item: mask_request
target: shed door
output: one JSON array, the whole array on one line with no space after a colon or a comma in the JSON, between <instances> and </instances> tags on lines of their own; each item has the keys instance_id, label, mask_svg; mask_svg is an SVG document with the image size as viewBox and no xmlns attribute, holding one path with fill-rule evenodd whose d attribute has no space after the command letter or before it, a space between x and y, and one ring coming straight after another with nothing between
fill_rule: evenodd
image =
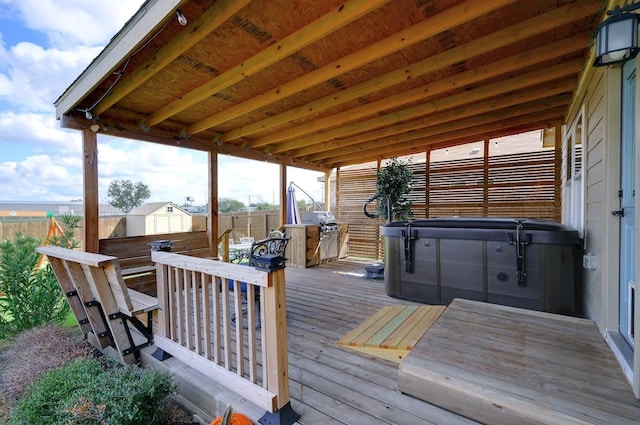
<instances>
[{"instance_id":1,"label":"shed door","mask_svg":"<svg viewBox=\"0 0 640 425\"><path fill-rule=\"evenodd\" d=\"M620 294L620 333L633 348L635 330L633 329L634 317L635 275L634 265L635 251L634 239L635 235L635 225L634 218L635 214L634 199L635 195L634 180L634 171L635 79L636 74L635 61L629 61L623 67L621 153L620 210L615 212L620 218Z\"/></svg>"}]
</instances>

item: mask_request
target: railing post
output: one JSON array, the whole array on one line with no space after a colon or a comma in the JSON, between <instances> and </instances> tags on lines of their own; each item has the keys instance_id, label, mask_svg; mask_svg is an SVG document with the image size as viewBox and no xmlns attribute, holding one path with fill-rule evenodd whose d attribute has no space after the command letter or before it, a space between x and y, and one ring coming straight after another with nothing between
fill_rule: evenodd
<instances>
[{"instance_id":1,"label":"railing post","mask_svg":"<svg viewBox=\"0 0 640 425\"><path fill-rule=\"evenodd\" d=\"M168 304L167 279L167 266L163 264L156 262L156 287L157 291L156 296L158 301L159 309L154 312L155 323L153 327L153 336L159 336L166 337L168 333L167 330L170 324L171 318L169 314ZM152 356L158 360L163 361L171 357L171 355L158 347Z\"/></svg>"},{"instance_id":2,"label":"railing post","mask_svg":"<svg viewBox=\"0 0 640 425\"><path fill-rule=\"evenodd\" d=\"M260 424L291 424L297 421L300 417L290 406L288 366L288 342L286 319L285 271L284 268L269 273L269 285L263 289L263 307L264 311L263 336L266 341L266 366L263 372L266 389L277 395L276 410L273 414L267 412L260 420Z\"/></svg>"}]
</instances>

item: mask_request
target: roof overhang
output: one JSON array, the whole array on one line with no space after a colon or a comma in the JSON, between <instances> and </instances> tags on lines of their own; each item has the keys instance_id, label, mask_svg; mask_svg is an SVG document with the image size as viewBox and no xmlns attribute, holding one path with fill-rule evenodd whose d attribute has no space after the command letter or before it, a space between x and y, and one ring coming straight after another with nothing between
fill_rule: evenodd
<instances>
[{"instance_id":1,"label":"roof overhang","mask_svg":"<svg viewBox=\"0 0 640 425\"><path fill-rule=\"evenodd\" d=\"M604 14L601 0L432 0L323 0L219 0L215 2L198 0L148 0L56 102L56 113L63 127L80 129L91 128L109 135L226 154L325 171L332 168L526 131L562 124L589 63L593 30ZM189 21L185 27L178 23L174 11L179 8Z\"/></svg>"}]
</instances>

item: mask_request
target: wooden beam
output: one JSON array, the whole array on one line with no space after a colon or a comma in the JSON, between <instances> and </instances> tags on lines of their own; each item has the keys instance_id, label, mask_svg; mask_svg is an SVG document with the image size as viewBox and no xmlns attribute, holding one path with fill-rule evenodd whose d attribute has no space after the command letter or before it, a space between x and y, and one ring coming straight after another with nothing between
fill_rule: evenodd
<instances>
[{"instance_id":1,"label":"wooden beam","mask_svg":"<svg viewBox=\"0 0 640 425\"><path fill-rule=\"evenodd\" d=\"M593 13L595 5L584 3L580 5L572 4L553 9L549 12L491 34L479 39L443 52L406 67L396 70L353 87L325 97L277 115L229 132L219 137L219 141L229 141L311 114L316 114L321 111L351 100L368 95L374 92L400 83L409 78L414 78L437 70L522 40L585 17ZM575 49L584 49L584 37L573 37L567 39ZM276 140L265 139L248 142L247 147L258 147ZM549 46L544 46L536 50L538 55L547 47L547 55L552 51ZM555 43L558 49L566 50L567 43ZM522 59L525 60L527 56L525 52Z\"/></svg>"},{"instance_id":2,"label":"wooden beam","mask_svg":"<svg viewBox=\"0 0 640 425\"><path fill-rule=\"evenodd\" d=\"M509 119L519 120L523 116L530 116L534 114L546 114L550 109L556 113L566 111L567 104L564 96L551 102L539 101L518 106L501 109L478 115L473 115L464 119L460 118L456 119L452 116L452 120L443 124L431 126L424 129L410 132L404 132L390 137L380 138L369 142L352 145L328 151L309 157L309 160L317 161L343 157L350 154L364 154L368 151L378 149L382 146L394 146L417 140L423 140L445 134L449 134L455 131L465 132L469 129L476 129L481 126L490 125L496 122L504 122Z\"/></svg>"},{"instance_id":3,"label":"wooden beam","mask_svg":"<svg viewBox=\"0 0 640 425\"><path fill-rule=\"evenodd\" d=\"M330 63L278 87L191 125L185 129L185 134L195 134L223 123L319 84L385 56L424 40L432 36L450 29L514 2L516 0L468 0L461 4L448 9L413 26L360 50ZM204 89L200 100L212 95L211 91ZM321 31L325 34L323 26L329 24L323 24L317 31ZM316 21L309 26L319 26ZM265 55L269 49L264 51ZM373 4L373 0L368 0Z\"/></svg>"},{"instance_id":4,"label":"wooden beam","mask_svg":"<svg viewBox=\"0 0 640 425\"><path fill-rule=\"evenodd\" d=\"M83 185L84 195L83 199L84 209L84 249L86 252L99 253L99 217L98 194L98 161L97 134L88 129L82 130L83 156Z\"/></svg>"},{"instance_id":5,"label":"wooden beam","mask_svg":"<svg viewBox=\"0 0 640 425\"><path fill-rule=\"evenodd\" d=\"M140 8L121 30L113 37L109 43L62 95L54 102L56 110L56 117L60 119L71 111L86 98L89 93L97 87L104 78L108 75L131 54L139 49L144 37L158 27L158 23L178 7L183 0L164 0L162 1L148 2L149 7Z\"/></svg>"},{"instance_id":6,"label":"wooden beam","mask_svg":"<svg viewBox=\"0 0 640 425\"><path fill-rule=\"evenodd\" d=\"M285 164L280 164L279 185L280 207L280 226L284 226L286 224L287 214L287 210L288 206L286 201L287 189L287 168Z\"/></svg>"},{"instance_id":7,"label":"wooden beam","mask_svg":"<svg viewBox=\"0 0 640 425\"><path fill-rule=\"evenodd\" d=\"M437 131L443 124L450 127L456 127L460 125L460 120L494 111L505 112L509 113L516 110L507 110L507 108L519 108L524 106L541 110L563 105L568 105L570 100L570 90L572 86L570 81L564 80L546 87L542 91L538 88L521 91L505 95L497 99L493 98L458 108L448 110L439 114L435 114L404 123L342 139L329 141L319 145L314 145L288 153L305 161L315 161L332 155L328 151L340 148L343 152L346 147L357 145L369 141L379 140L387 137L405 133L418 131L423 132Z\"/></svg>"},{"instance_id":8,"label":"wooden beam","mask_svg":"<svg viewBox=\"0 0 640 425\"><path fill-rule=\"evenodd\" d=\"M527 51L487 65L480 67L406 91L339 113L310 121L306 123L247 142L243 145L248 148L255 148L286 140L290 140L304 135L352 121L371 116L405 105L432 98L455 89L480 82L497 76L509 73L581 50L585 37L584 33L582 36L565 39L550 45ZM346 89L338 94L329 96L296 109L302 109L307 112L312 110L316 113L325 108L318 108L318 104L325 100L335 105L335 97L345 98L345 92L352 89ZM422 65L416 68L426 72L415 72L422 75L437 65L442 69L445 63L435 58L429 58L411 66ZM402 80L377 78L381 83L373 86L379 89L401 82L406 79L406 75L401 75ZM236 134L235 130L221 136L219 140L226 141L230 134ZM353 90L363 85L369 86L371 82L367 82L353 88ZM272 117L262 121L270 121L276 123ZM394 71L381 77L398 73ZM362 93L360 97L372 93ZM286 115L289 111L279 115Z\"/></svg>"},{"instance_id":9,"label":"wooden beam","mask_svg":"<svg viewBox=\"0 0 640 425\"><path fill-rule=\"evenodd\" d=\"M374 92L403 82L408 78L415 78L454 64L542 33L560 25L582 18L592 12L592 8L584 7L577 11L573 10L574 5L565 5L544 14L488 35L479 39L443 52L410 65L372 79L356 86L349 88L282 113L228 132L220 137L220 141L229 141L261 131L310 114L315 114L351 100L369 95ZM553 44L560 51L569 52L583 49L587 37L583 36L575 36ZM519 65L519 61L527 61L541 55L545 57L559 57L548 45L535 50L536 54L522 53L518 61L512 64ZM277 136L269 136L246 143L248 147L258 147L278 140ZM568 12L573 12L577 12L577 17Z\"/></svg>"},{"instance_id":10,"label":"wooden beam","mask_svg":"<svg viewBox=\"0 0 640 425\"><path fill-rule=\"evenodd\" d=\"M506 93L523 88L543 83L578 73L582 68L582 62L579 60L535 71L455 95L418 105L399 111L347 125L293 141L283 143L269 148L268 153L278 153L292 150L334 139L347 137L351 135L390 125L395 125L404 121L462 105Z\"/></svg>"},{"instance_id":11,"label":"wooden beam","mask_svg":"<svg viewBox=\"0 0 640 425\"><path fill-rule=\"evenodd\" d=\"M378 8L390 0L352 0L326 14L317 20L288 36L279 43L274 43L257 54L229 70L160 109L148 117L145 121L146 126L153 126L174 115L235 84L320 39L343 26ZM204 120L193 124L184 129L184 134L193 135L212 127Z\"/></svg>"},{"instance_id":12,"label":"wooden beam","mask_svg":"<svg viewBox=\"0 0 640 425\"><path fill-rule=\"evenodd\" d=\"M158 72L217 28L244 7L252 0L220 0L214 4L202 15L162 48L145 63L137 67L135 71L117 85L98 103L92 112L94 116L100 115L117 102L122 99Z\"/></svg>"},{"instance_id":13,"label":"wooden beam","mask_svg":"<svg viewBox=\"0 0 640 425\"><path fill-rule=\"evenodd\" d=\"M218 257L218 250L217 243L220 232L219 231L219 221L218 217L219 207L218 199L219 187L219 178L218 157L217 152L208 152L208 181L209 199L208 206L207 229L207 234L209 242L210 253L211 257Z\"/></svg>"},{"instance_id":14,"label":"wooden beam","mask_svg":"<svg viewBox=\"0 0 640 425\"><path fill-rule=\"evenodd\" d=\"M522 116L517 118L512 118L502 121L496 121L475 127L471 127L425 138L392 145L382 143L378 148L350 154L336 156L333 161L327 161L327 165L334 167L349 164L371 161L380 157L384 158L410 154L424 151L427 145L453 142L457 140L478 141L488 137L494 137L493 133L507 128L532 129L546 127L562 120L566 108L562 107L540 113Z\"/></svg>"},{"instance_id":15,"label":"wooden beam","mask_svg":"<svg viewBox=\"0 0 640 425\"><path fill-rule=\"evenodd\" d=\"M331 209L331 171L325 171L324 176L324 207L326 211L330 211Z\"/></svg>"}]
</instances>

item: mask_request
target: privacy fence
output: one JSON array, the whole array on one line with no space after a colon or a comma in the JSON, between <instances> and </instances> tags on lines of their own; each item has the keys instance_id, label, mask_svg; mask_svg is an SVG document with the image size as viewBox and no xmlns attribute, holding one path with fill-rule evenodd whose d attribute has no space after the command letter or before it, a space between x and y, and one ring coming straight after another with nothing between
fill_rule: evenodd
<instances>
[{"instance_id":1,"label":"privacy fence","mask_svg":"<svg viewBox=\"0 0 640 425\"><path fill-rule=\"evenodd\" d=\"M446 161L431 161L428 151L425 160L408 164L414 173L414 189L410 196L413 203L413 218L456 216L515 217L546 219L561 222L561 205L560 150L549 149L535 152L492 156L486 155L475 158ZM349 224L349 256L375 259L383 256L379 230L382 220L367 218L363 212L364 203L375 193L377 167L363 167L339 170L336 180L337 194L335 213L338 220ZM272 230L279 228L279 210L224 213L219 215L219 231L232 230L230 237L236 239L247 235L262 240ZM12 239L16 231L42 238L47 234L48 220L41 218L37 220L10 220L0 221L0 239ZM118 237L126 234L125 217L106 217L100 219L100 238ZM193 231L206 230L206 216L195 215L193 219ZM368 210L372 213L376 206L372 204ZM76 240L83 241L80 232Z\"/></svg>"},{"instance_id":2,"label":"privacy fence","mask_svg":"<svg viewBox=\"0 0 640 425\"><path fill-rule=\"evenodd\" d=\"M413 219L451 216L510 217L534 218L561 221L561 207L560 150L549 149L535 152L442 161L431 162L428 153L424 162L408 163L414 174L414 189L409 197L413 204ZM379 230L384 221L367 218L363 212L363 206L375 192L377 167L364 168L340 170L337 177L338 196L336 213L340 221L349 222L349 256L370 258L382 258L382 251ZM368 211L373 213L376 207L375 203L369 206Z\"/></svg>"}]
</instances>

